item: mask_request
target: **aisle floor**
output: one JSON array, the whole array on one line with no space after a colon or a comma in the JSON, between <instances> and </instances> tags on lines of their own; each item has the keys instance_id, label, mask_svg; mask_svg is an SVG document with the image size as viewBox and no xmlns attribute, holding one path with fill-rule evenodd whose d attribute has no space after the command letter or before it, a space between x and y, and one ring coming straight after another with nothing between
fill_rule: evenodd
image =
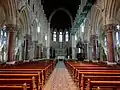
<instances>
[{"instance_id":1,"label":"aisle floor","mask_svg":"<svg viewBox=\"0 0 120 90\"><path fill-rule=\"evenodd\" d=\"M54 70L50 76L50 77L43 89L44 90L79 90L74 82L72 78L68 72L68 71L65 66L64 63L65 62L59 61L56 66Z\"/></svg>"}]
</instances>

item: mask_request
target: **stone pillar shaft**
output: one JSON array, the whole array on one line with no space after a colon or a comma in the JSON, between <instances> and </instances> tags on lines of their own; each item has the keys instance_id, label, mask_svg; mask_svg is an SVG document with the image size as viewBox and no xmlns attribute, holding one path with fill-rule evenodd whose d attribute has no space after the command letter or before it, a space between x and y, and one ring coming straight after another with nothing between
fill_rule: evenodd
<instances>
[{"instance_id":1,"label":"stone pillar shaft","mask_svg":"<svg viewBox=\"0 0 120 90\"><path fill-rule=\"evenodd\" d=\"M96 35L91 35L91 39L93 46L93 59L96 59L96 55L97 54L96 50L97 52L96 47Z\"/></svg>"},{"instance_id":2,"label":"stone pillar shaft","mask_svg":"<svg viewBox=\"0 0 120 90\"><path fill-rule=\"evenodd\" d=\"M50 59L50 49L51 48L47 47L47 59Z\"/></svg>"},{"instance_id":3,"label":"stone pillar shaft","mask_svg":"<svg viewBox=\"0 0 120 90\"><path fill-rule=\"evenodd\" d=\"M107 37L107 41L108 51L108 62L113 62L111 63L115 62L114 50L113 39L113 32L115 29L115 25L111 24L107 24L109 25L105 25L105 29Z\"/></svg>"},{"instance_id":4,"label":"stone pillar shaft","mask_svg":"<svg viewBox=\"0 0 120 90\"><path fill-rule=\"evenodd\" d=\"M8 62L13 62L14 60L14 46L15 32L15 26L11 24L12 25L7 25L7 29L9 32L9 38L8 51Z\"/></svg>"},{"instance_id":5,"label":"stone pillar shaft","mask_svg":"<svg viewBox=\"0 0 120 90\"><path fill-rule=\"evenodd\" d=\"M11 61L9 62L14 61L14 32L10 31L9 34L9 40L8 53L8 60Z\"/></svg>"},{"instance_id":6,"label":"stone pillar shaft","mask_svg":"<svg viewBox=\"0 0 120 90\"><path fill-rule=\"evenodd\" d=\"M25 45L26 46L25 51L25 60L28 60L29 59L29 55L30 45L30 35L28 34L26 34L26 38Z\"/></svg>"},{"instance_id":7,"label":"stone pillar shaft","mask_svg":"<svg viewBox=\"0 0 120 90\"><path fill-rule=\"evenodd\" d=\"M72 35L72 59L75 59L76 55L76 50L75 52L76 44L75 35Z\"/></svg>"},{"instance_id":8,"label":"stone pillar shaft","mask_svg":"<svg viewBox=\"0 0 120 90\"><path fill-rule=\"evenodd\" d=\"M40 52L41 56L40 54L41 58L43 58L43 45L41 48L41 54Z\"/></svg>"},{"instance_id":9,"label":"stone pillar shaft","mask_svg":"<svg viewBox=\"0 0 120 90\"><path fill-rule=\"evenodd\" d=\"M75 59L75 48L72 47L72 59Z\"/></svg>"},{"instance_id":10,"label":"stone pillar shaft","mask_svg":"<svg viewBox=\"0 0 120 90\"><path fill-rule=\"evenodd\" d=\"M37 49L38 49L37 45L38 41L33 41L34 46L33 44L34 52L34 59L36 59L38 54L37 53Z\"/></svg>"}]
</instances>

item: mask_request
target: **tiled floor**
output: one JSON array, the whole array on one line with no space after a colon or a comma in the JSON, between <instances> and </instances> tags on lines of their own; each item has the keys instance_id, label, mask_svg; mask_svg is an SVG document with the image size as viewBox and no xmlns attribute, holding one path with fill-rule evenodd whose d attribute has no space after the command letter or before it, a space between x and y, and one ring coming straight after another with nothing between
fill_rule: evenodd
<instances>
[{"instance_id":1,"label":"tiled floor","mask_svg":"<svg viewBox=\"0 0 120 90\"><path fill-rule=\"evenodd\" d=\"M57 65L56 66L56 67L50 77L48 81L44 87L43 90L78 90L77 86L76 85L72 79L72 78L68 72L63 62L61 61L59 61Z\"/></svg>"}]
</instances>

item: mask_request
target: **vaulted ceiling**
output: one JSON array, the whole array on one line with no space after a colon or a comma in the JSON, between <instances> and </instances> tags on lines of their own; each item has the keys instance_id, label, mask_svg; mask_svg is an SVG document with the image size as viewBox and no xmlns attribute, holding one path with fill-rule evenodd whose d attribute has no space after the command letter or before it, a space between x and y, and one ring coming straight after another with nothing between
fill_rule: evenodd
<instances>
[{"instance_id":1,"label":"vaulted ceiling","mask_svg":"<svg viewBox=\"0 0 120 90\"><path fill-rule=\"evenodd\" d=\"M42 4L48 20L49 20L50 15L57 9L59 8L63 8L67 10L71 15L74 21L74 19L76 15L78 7L79 9L80 1L82 0L42 0ZM53 16L51 20L51 27L54 28L63 29L72 27L71 26L71 20L67 13L62 10L60 10L56 12Z\"/></svg>"}]
</instances>

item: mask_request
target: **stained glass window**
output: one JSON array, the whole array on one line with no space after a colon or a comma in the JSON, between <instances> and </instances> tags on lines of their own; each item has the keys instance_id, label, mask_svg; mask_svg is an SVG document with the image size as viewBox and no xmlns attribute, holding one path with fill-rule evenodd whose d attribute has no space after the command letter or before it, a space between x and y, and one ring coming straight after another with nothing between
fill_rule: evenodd
<instances>
[{"instance_id":1,"label":"stained glass window","mask_svg":"<svg viewBox=\"0 0 120 90\"><path fill-rule=\"evenodd\" d=\"M120 42L120 32L116 32L116 44L119 44Z\"/></svg>"},{"instance_id":2,"label":"stained glass window","mask_svg":"<svg viewBox=\"0 0 120 90\"><path fill-rule=\"evenodd\" d=\"M3 44L7 44L7 33L6 26L3 26L2 30L1 31L1 43L0 41L1 45Z\"/></svg>"},{"instance_id":3,"label":"stained glass window","mask_svg":"<svg viewBox=\"0 0 120 90\"><path fill-rule=\"evenodd\" d=\"M66 38L66 42L68 42L69 37L68 32L67 30L65 37Z\"/></svg>"},{"instance_id":4,"label":"stained glass window","mask_svg":"<svg viewBox=\"0 0 120 90\"><path fill-rule=\"evenodd\" d=\"M62 38L63 40L62 36L62 32L60 32L59 37L59 42L62 42Z\"/></svg>"},{"instance_id":5,"label":"stained glass window","mask_svg":"<svg viewBox=\"0 0 120 90\"><path fill-rule=\"evenodd\" d=\"M56 32L54 30L53 37L53 41L56 41Z\"/></svg>"},{"instance_id":6,"label":"stained glass window","mask_svg":"<svg viewBox=\"0 0 120 90\"><path fill-rule=\"evenodd\" d=\"M107 37L105 37L104 42L105 47L107 47Z\"/></svg>"}]
</instances>

